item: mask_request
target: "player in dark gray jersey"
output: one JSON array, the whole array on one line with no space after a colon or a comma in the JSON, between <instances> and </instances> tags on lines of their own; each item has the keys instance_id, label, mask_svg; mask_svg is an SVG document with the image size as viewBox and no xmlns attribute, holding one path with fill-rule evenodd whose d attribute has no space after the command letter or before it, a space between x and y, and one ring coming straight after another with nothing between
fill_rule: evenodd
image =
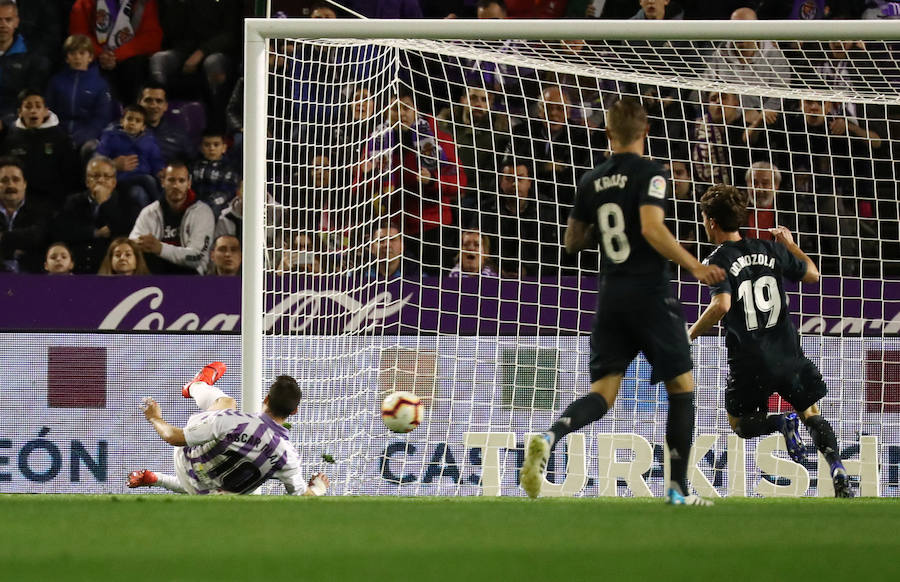
<instances>
[{"instance_id":1,"label":"player in dark gray jersey","mask_svg":"<svg viewBox=\"0 0 900 582\"><path fill-rule=\"evenodd\" d=\"M806 426L816 446L829 463L836 497L852 497L849 479L841 460L833 428L822 416L816 403L826 394L827 388L817 367L803 354L797 330L789 319L783 279L813 283L819 281L819 272L813 261L795 243L789 230L783 227L771 228L775 241L742 238L738 230L746 219L748 198L733 186L715 185L702 196L700 204L707 236L712 243L719 245L704 262L722 266L728 273L726 279L711 286L712 302L689 331L693 340L723 319L730 372L727 382L725 403L729 421L736 434L745 439L781 431L784 435L789 454L797 463L805 460L805 449L798 431L798 415ZM797 413L768 415L768 397L775 392L779 393Z\"/></svg>"},{"instance_id":2,"label":"player in dark gray jersey","mask_svg":"<svg viewBox=\"0 0 900 582\"><path fill-rule=\"evenodd\" d=\"M591 387L589 394L571 403L548 431L528 441L520 481L530 498L539 496L550 451L562 437L601 418L613 404L627 368L641 350L653 368L651 383L664 381L670 398L665 438L671 451L671 480L668 485L667 502L675 504L710 504L689 491L686 475L694 424L692 361L681 307L671 291L668 259L676 262L708 285L723 279L726 273L717 266L703 265L677 242L664 223L667 200L667 176L661 165L642 158L648 131L647 114L637 101L625 98L612 106L607 115L607 132L613 155L581 179L565 233L565 246L570 255L599 244L601 253L597 310L592 330L590 360Z\"/></svg>"}]
</instances>

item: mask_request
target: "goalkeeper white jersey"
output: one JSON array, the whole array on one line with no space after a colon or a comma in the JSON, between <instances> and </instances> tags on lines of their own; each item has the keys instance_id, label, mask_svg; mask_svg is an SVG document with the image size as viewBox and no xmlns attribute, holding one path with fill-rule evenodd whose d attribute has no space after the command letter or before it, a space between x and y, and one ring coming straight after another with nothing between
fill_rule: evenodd
<instances>
[{"instance_id":1,"label":"goalkeeper white jersey","mask_svg":"<svg viewBox=\"0 0 900 582\"><path fill-rule=\"evenodd\" d=\"M281 480L289 494L301 495L307 490L307 483L301 473L300 458L290 440L288 431L266 414L250 414L232 410L218 410L199 413L191 417L184 429L184 434L187 445L176 450L174 457L179 480L190 493L203 494L224 492L243 494L252 492L269 478Z\"/></svg>"}]
</instances>

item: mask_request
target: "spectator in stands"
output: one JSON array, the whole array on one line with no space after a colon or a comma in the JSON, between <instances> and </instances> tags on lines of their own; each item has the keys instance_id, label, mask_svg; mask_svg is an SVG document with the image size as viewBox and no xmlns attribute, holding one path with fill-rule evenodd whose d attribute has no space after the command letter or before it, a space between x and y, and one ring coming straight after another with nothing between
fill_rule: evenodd
<instances>
[{"instance_id":1,"label":"spectator in stands","mask_svg":"<svg viewBox=\"0 0 900 582\"><path fill-rule=\"evenodd\" d=\"M242 243L242 221L243 199L243 180L239 180L235 193L235 197L231 200L226 208L222 210L216 218L216 222L214 230L214 240L223 235L233 235Z\"/></svg>"},{"instance_id":2,"label":"spectator in stands","mask_svg":"<svg viewBox=\"0 0 900 582\"><path fill-rule=\"evenodd\" d=\"M199 200L206 202L213 211L214 216L218 216L228 205L234 197L240 180L238 170L234 168L225 156L227 149L224 132L208 128L204 133L201 142L201 157L190 165L192 178L192 186L197 195Z\"/></svg>"},{"instance_id":3,"label":"spectator in stands","mask_svg":"<svg viewBox=\"0 0 900 582\"><path fill-rule=\"evenodd\" d=\"M19 24L18 31L24 38L29 52L45 60L47 64L47 72L54 71L58 67L61 55L59 49L65 37L64 26L68 19L68 13L71 2L49 2L45 0L15 0L18 10Z\"/></svg>"},{"instance_id":4,"label":"spectator in stands","mask_svg":"<svg viewBox=\"0 0 900 582\"><path fill-rule=\"evenodd\" d=\"M641 102L648 114L648 121L650 126L648 138L648 155L658 159L673 159L673 150L686 150L686 119L694 119L697 115L689 99L685 99L679 94L683 92L676 88L669 88L652 85L639 85L638 90L641 96Z\"/></svg>"},{"instance_id":5,"label":"spectator in stands","mask_svg":"<svg viewBox=\"0 0 900 582\"><path fill-rule=\"evenodd\" d=\"M783 210L775 206L781 206L781 200L776 205L776 197L780 187L782 179L781 172L769 162L762 161L754 163L747 171L745 179L749 196L749 200L746 233L746 237L773 240L773 236L770 230L776 226L790 226L780 219L782 212L776 218L776 210Z\"/></svg>"},{"instance_id":6,"label":"spectator in stands","mask_svg":"<svg viewBox=\"0 0 900 582\"><path fill-rule=\"evenodd\" d=\"M50 78L47 94L47 105L59 118L61 126L65 128L75 147L82 150L82 159L88 159L96 148L101 133L112 120L112 99L108 84L100 73L97 65L93 63L94 57L93 47L89 38L81 34L68 37L62 47L65 54L66 67Z\"/></svg>"},{"instance_id":7,"label":"spectator in stands","mask_svg":"<svg viewBox=\"0 0 900 582\"><path fill-rule=\"evenodd\" d=\"M18 7L14 0L0 0L0 122L0 128L13 122L8 118L14 115L18 104L18 95L23 89L44 87L49 73L49 64L46 58L30 50L23 36L17 32L20 24ZM53 50L58 50L58 44Z\"/></svg>"},{"instance_id":8,"label":"spectator in stands","mask_svg":"<svg viewBox=\"0 0 900 582\"><path fill-rule=\"evenodd\" d=\"M182 161L172 161L165 167L163 180L164 200L153 202L142 210L129 236L147 256L148 264L152 272L168 274L201 274L205 272L209 259L209 251L214 229L214 218L209 206L197 199L191 187L190 171Z\"/></svg>"},{"instance_id":9,"label":"spectator in stands","mask_svg":"<svg viewBox=\"0 0 900 582\"><path fill-rule=\"evenodd\" d=\"M355 168L354 183L356 198L372 205L376 213L401 223L399 196L396 192L399 188L400 176L400 159L396 148L399 138L397 127L399 120L399 110L395 99L391 99L391 104L383 111L377 111L374 97L368 96L366 91L357 91L353 108L354 119L365 119L366 127L371 129L369 133L370 137L365 141L355 159L357 163Z\"/></svg>"},{"instance_id":10,"label":"spectator in stands","mask_svg":"<svg viewBox=\"0 0 900 582\"><path fill-rule=\"evenodd\" d=\"M859 3L853 2L841 3L843 10L836 14L830 15L834 18L851 18L874 19L900 19L900 2L885 0L865 0L864 10L858 12L860 9Z\"/></svg>"},{"instance_id":11,"label":"spectator in stands","mask_svg":"<svg viewBox=\"0 0 900 582\"><path fill-rule=\"evenodd\" d=\"M228 235L223 235L216 238L211 254L210 267L206 275L231 276L239 276L241 273L242 254L240 241L236 237Z\"/></svg>"},{"instance_id":12,"label":"spectator in stands","mask_svg":"<svg viewBox=\"0 0 900 582\"><path fill-rule=\"evenodd\" d=\"M464 222L463 227L474 227L481 232L499 237L500 272L503 277L536 276L548 276L556 273L559 265L558 215L555 203L537 199L533 188L534 182L530 166L523 161L508 160L501 162L497 192L486 200L475 221Z\"/></svg>"},{"instance_id":13,"label":"spectator in stands","mask_svg":"<svg viewBox=\"0 0 900 582\"><path fill-rule=\"evenodd\" d=\"M242 223L243 197L243 181L239 181L235 196L227 207L221 212L216 222L214 233L215 239L224 234L236 236L243 243ZM288 209L275 201L271 194L266 193L266 229L267 244L271 247L277 233L286 222L285 218L289 213Z\"/></svg>"},{"instance_id":14,"label":"spectator in stands","mask_svg":"<svg viewBox=\"0 0 900 582\"><path fill-rule=\"evenodd\" d=\"M417 0L349 0L341 3L349 9L366 17L378 19L389 19L422 18L423 14L421 9Z\"/></svg>"},{"instance_id":15,"label":"spectator in stands","mask_svg":"<svg viewBox=\"0 0 900 582\"><path fill-rule=\"evenodd\" d=\"M465 175L460 172L454 143L451 136L437 128L434 118L422 115L416 108L412 93L401 91L397 102L402 150L400 154L402 206L404 214L404 235L408 237L407 247L417 248L424 269L437 274L444 265L443 248L456 248L458 237L450 207L458 200L460 187L466 186Z\"/></svg>"},{"instance_id":16,"label":"spectator in stands","mask_svg":"<svg viewBox=\"0 0 900 582\"><path fill-rule=\"evenodd\" d=\"M634 0L569 0L565 5L566 12L565 17L570 18L627 19L633 17L635 6L639 3Z\"/></svg>"},{"instance_id":17,"label":"spectator in stands","mask_svg":"<svg viewBox=\"0 0 900 582\"><path fill-rule=\"evenodd\" d=\"M814 188L818 191L829 188L827 183L833 180L836 188L846 195L854 191L854 179L861 185L859 178L872 178L871 160L883 146L882 134L871 124L861 125L859 120L842 104L827 101L803 100L801 104L802 111L789 119L790 150L793 155L794 167L810 169L817 178Z\"/></svg>"},{"instance_id":18,"label":"spectator in stands","mask_svg":"<svg viewBox=\"0 0 900 582\"><path fill-rule=\"evenodd\" d=\"M684 18L684 11L678 3L667 0L640 0L641 9L630 19L639 20L680 20Z\"/></svg>"},{"instance_id":19,"label":"spectator in stands","mask_svg":"<svg viewBox=\"0 0 900 582\"><path fill-rule=\"evenodd\" d=\"M0 155L9 155L14 156L23 162L25 176L29 184L29 199L44 204L49 208L58 208L69 192L75 189L75 173L76 163L74 150L71 141L64 129L60 127L58 117L47 108L42 93L33 89L24 89L19 96L18 118L0 143Z\"/></svg>"},{"instance_id":20,"label":"spectator in stands","mask_svg":"<svg viewBox=\"0 0 900 582\"><path fill-rule=\"evenodd\" d=\"M0 272L40 273L44 262L44 253L50 216L50 212L44 205L26 199L27 184L22 163L15 158L0 158Z\"/></svg>"},{"instance_id":21,"label":"spectator in stands","mask_svg":"<svg viewBox=\"0 0 900 582\"><path fill-rule=\"evenodd\" d=\"M314 1L310 6L309 18L337 19L338 15L333 4L323 1Z\"/></svg>"},{"instance_id":22,"label":"spectator in stands","mask_svg":"<svg viewBox=\"0 0 900 582\"><path fill-rule=\"evenodd\" d=\"M866 76L859 67L873 66L872 61L866 62L870 57L867 53L866 44L861 41L829 41L824 60L816 67L815 72L821 81L822 87L832 90L846 90L850 92L865 87L868 83ZM844 108L849 117L856 118L856 105L852 103L845 103Z\"/></svg>"},{"instance_id":23,"label":"spectator in stands","mask_svg":"<svg viewBox=\"0 0 900 582\"><path fill-rule=\"evenodd\" d=\"M162 31L159 19L158 0L120 0L113 2L102 0L76 0L71 11L69 23L70 33L88 36L102 72L109 81L118 100L126 105L137 101L137 90L147 80L149 57L161 49Z\"/></svg>"},{"instance_id":24,"label":"spectator in stands","mask_svg":"<svg viewBox=\"0 0 900 582\"><path fill-rule=\"evenodd\" d=\"M142 251L135 242L125 237L121 237L113 240L109 246L98 271L98 275L150 275L149 271Z\"/></svg>"},{"instance_id":25,"label":"spectator in stands","mask_svg":"<svg viewBox=\"0 0 900 582\"><path fill-rule=\"evenodd\" d=\"M61 274L67 275L73 273L74 264L70 250L66 244L62 242L57 242L50 245L47 250L44 263L44 271L48 274L54 275Z\"/></svg>"},{"instance_id":26,"label":"spectator in stands","mask_svg":"<svg viewBox=\"0 0 900 582\"><path fill-rule=\"evenodd\" d=\"M242 167L243 161L243 105L244 79L242 75L237 80L227 103L225 111L225 129L226 133L230 138L232 144L228 151L228 156L233 164L237 167Z\"/></svg>"},{"instance_id":27,"label":"spectator in stands","mask_svg":"<svg viewBox=\"0 0 900 582\"><path fill-rule=\"evenodd\" d=\"M503 19L507 18L507 8L504 0L478 0L476 7L476 15L478 19Z\"/></svg>"},{"instance_id":28,"label":"spectator in stands","mask_svg":"<svg viewBox=\"0 0 900 582\"><path fill-rule=\"evenodd\" d=\"M512 114L524 114L530 97L537 94L540 90L538 74L535 70L491 61L463 59L461 63L465 72L466 86L481 87L497 95L501 95L503 99L497 99L493 106ZM508 19L506 3L499 0L478 0L477 17L481 19ZM499 50L503 53L516 54L527 46L522 40L506 40Z\"/></svg>"},{"instance_id":29,"label":"spectator in stands","mask_svg":"<svg viewBox=\"0 0 900 582\"><path fill-rule=\"evenodd\" d=\"M558 85L547 85L542 92L534 117L528 125L524 124L518 128L511 144L513 148L507 148L507 153L516 158L533 158L536 164L535 176L538 182L539 191L555 200L559 206L560 224L565 224L574 198L576 185L582 174L592 166L594 154L589 144L605 142L597 135L589 136L587 128L573 117L573 111L568 97ZM599 161L599 150L596 155Z\"/></svg>"},{"instance_id":30,"label":"spectator in stands","mask_svg":"<svg viewBox=\"0 0 900 582\"><path fill-rule=\"evenodd\" d=\"M798 19L803 20L824 19L830 14L829 0L796 0L792 2L786 2L783 0L761 0L758 4L757 11L759 19L770 20Z\"/></svg>"},{"instance_id":31,"label":"spectator in stands","mask_svg":"<svg viewBox=\"0 0 900 582\"><path fill-rule=\"evenodd\" d=\"M372 218L371 205L355 201L356 190L340 188L331 159L331 151L315 148L307 154L312 156L308 163L308 170L302 184L307 207L301 218L300 228L314 232L320 239L322 251L329 254L332 269L337 267L343 260L351 245L351 237L355 228L361 224L368 223Z\"/></svg>"},{"instance_id":32,"label":"spectator in stands","mask_svg":"<svg viewBox=\"0 0 900 582\"><path fill-rule=\"evenodd\" d=\"M491 246L490 237L477 230L464 230L461 235L460 250L456 258L456 263L449 273L449 277L474 276L483 276L498 277L498 273L491 255Z\"/></svg>"},{"instance_id":33,"label":"spectator in stands","mask_svg":"<svg viewBox=\"0 0 900 582\"><path fill-rule=\"evenodd\" d=\"M694 176L697 181L699 196L713 183L744 186L742 182L745 170L750 167L750 153L747 142L749 136L739 98L736 94L712 92L708 94L703 114L689 126L689 139Z\"/></svg>"},{"instance_id":34,"label":"spectator in stands","mask_svg":"<svg viewBox=\"0 0 900 582\"><path fill-rule=\"evenodd\" d=\"M291 83L292 108L296 111L292 116L297 123L296 128L299 143L311 143L322 146L340 145L333 141L334 132L316 129L345 123L346 96L343 90L348 80L361 79L373 79L384 72L374 70L372 63L380 60L384 56L379 56L385 49L370 45L358 45L351 47L330 46L326 44L285 42L286 55L295 55L296 61L285 65L284 70L289 71L295 82ZM333 18L334 11L319 5L313 9L312 18ZM416 64L412 63L400 74L405 74L411 71L416 74ZM285 84L283 77L276 83ZM422 67L429 67L427 61Z\"/></svg>"},{"instance_id":35,"label":"spectator in stands","mask_svg":"<svg viewBox=\"0 0 900 582\"><path fill-rule=\"evenodd\" d=\"M85 174L86 190L70 195L54 221L53 233L70 245L76 265L75 271L79 273L96 273L106 253L110 240L128 235L140 210L132 201L117 190L115 163L107 157L96 156L87 163Z\"/></svg>"},{"instance_id":36,"label":"spectator in stands","mask_svg":"<svg viewBox=\"0 0 900 582\"><path fill-rule=\"evenodd\" d=\"M237 0L162 0L160 14L163 33L163 49L150 57L150 70L153 80L166 87L172 92L195 96L198 81L202 88L213 125L225 123L224 111L233 83L234 56L239 48L241 17L241 3Z\"/></svg>"},{"instance_id":37,"label":"spectator in stands","mask_svg":"<svg viewBox=\"0 0 900 582\"><path fill-rule=\"evenodd\" d=\"M194 158L196 150L189 138L186 128L178 125L164 116L169 107L165 88L157 83L149 82L144 85L139 94L138 104L146 110L146 122L147 128L155 137L164 161L177 160L189 160Z\"/></svg>"},{"instance_id":38,"label":"spectator in stands","mask_svg":"<svg viewBox=\"0 0 900 582\"><path fill-rule=\"evenodd\" d=\"M509 117L505 113L494 111L494 95L482 88L469 87L466 93L460 97L458 105L443 110L439 115L439 127L444 131L453 135L456 145L458 158L467 179L467 186L461 199L461 207L474 206L479 192L493 191L496 186L496 152L504 152L511 137Z\"/></svg>"},{"instance_id":39,"label":"spectator in stands","mask_svg":"<svg viewBox=\"0 0 900 582\"><path fill-rule=\"evenodd\" d=\"M674 211L670 213L666 221L670 230L681 245L695 257L699 257L698 251L699 235L701 220L698 201L691 176L690 164L680 159L672 160L669 168L671 173Z\"/></svg>"},{"instance_id":40,"label":"spectator in stands","mask_svg":"<svg viewBox=\"0 0 900 582\"><path fill-rule=\"evenodd\" d=\"M510 18L559 18L563 17L566 9L566 2L558 0L506 0L505 4Z\"/></svg>"},{"instance_id":41,"label":"spectator in stands","mask_svg":"<svg viewBox=\"0 0 900 582\"><path fill-rule=\"evenodd\" d=\"M792 80L792 72L788 60L774 41L726 41L717 48L708 59L707 77L726 83L752 83L775 88L788 88ZM742 95L740 100L743 107L750 109L763 110L767 123L773 123L779 111L783 110L780 98L774 97L763 98L752 95ZM731 20L756 20L756 14L751 8L743 7L734 11Z\"/></svg>"},{"instance_id":42,"label":"spectator in stands","mask_svg":"<svg viewBox=\"0 0 900 582\"><path fill-rule=\"evenodd\" d=\"M141 208L158 199L159 193L157 177L165 165L153 132L146 130L146 111L141 105L131 104L126 106L119 126L102 131L96 153L114 160L117 171L117 180L121 189Z\"/></svg>"},{"instance_id":43,"label":"spectator in stands","mask_svg":"<svg viewBox=\"0 0 900 582\"><path fill-rule=\"evenodd\" d=\"M278 265L277 269L283 271L305 272L319 274L323 272L321 251L314 233L302 231L293 237L281 252L280 257L276 256L275 261Z\"/></svg>"},{"instance_id":44,"label":"spectator in stands","mask_svg":"<svg viewBox=\"0 0 900 582\"><path fill-rule=\"evenodd\" d=\"M372 263L366 274L371 278L387 281L400 278L409 279L418 279L419 273L419 267L416 263L405 256L403 238L399 228L394 224L384 220L373 234L369 246L369 253Z\"/></svg>"},{"instance_id":45,"label":"spectator in stands","mask_svg":"<svg viewBox=\"0 0 900 582\"><path fill-rule=\"evenodd\" d=\"M884 144L880 133L868 122L864 128L840 103L803 100L800 112L791 116L788 123L792 169L798 175L794 180L794 189L812 196L817 229L822 256L822 271L832 275L851 264L852 258L860 256L859 237L877 239L874 200L873 159L877 159ZM857 264L846 274L858 274ZM843 267L837 260L838 255L845 259Z\"/></svg>"}]
</instances>

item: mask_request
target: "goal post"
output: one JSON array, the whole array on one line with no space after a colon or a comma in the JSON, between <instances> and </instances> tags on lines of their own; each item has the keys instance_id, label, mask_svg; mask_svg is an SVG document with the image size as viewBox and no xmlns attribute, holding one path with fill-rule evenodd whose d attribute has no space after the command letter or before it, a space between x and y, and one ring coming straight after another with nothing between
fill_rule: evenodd
<instances>
[{"instance_id":1,"label":"goal post","mask_svg":"<svg viewBox=\"0 0 900 582\"><path fill-rule=\"evenodd\" d=\"M295 375L305 394L291 431L306 463L329 472L338 494L521 495L516 482L525 435L545 429L566 404L587 390L588 335L596 297L596 250L574 260L561 250L562 236L577 180L609 152L603 131L605 109L618 97L641 98L650 114L649 156L669 166L674 196L667 217L678 240L701 259L708 254L696 203L706 186L723 181L749 191L753 203L746 236L765 236L766 228L785 221L824 272L821 285L789 288L790 308L807 354L820 368L831 391L823 402L862 494L900 495L900 258L897 240L897 174L900 162L900 65L889 44L900 41L900 29L890 21L797 21L407 20L247 19L245 30L243 297L242 302L242 409L258 412L265 387L279 373ZM604 420L569 437L554 455L545 495L661 494L666 397L662 386L650 384L649 366L641 356L629 369L618 401ZM815 458L802 467L788 464L774 437L744 442L731 434L722 403L727 367L723 335L719 331L694 343L698 417L692 485L703 495L795 495L828 493ZM379 419L379 400L390 390L415 391L427 405L422 425L407 436L388 433ZM690 324L710 300L704 287L677 269L672 278ZM323 453L336 459L330 468L320 465ZM786 405L771 398L772 412Z\"/></svg>"}]
</instances>

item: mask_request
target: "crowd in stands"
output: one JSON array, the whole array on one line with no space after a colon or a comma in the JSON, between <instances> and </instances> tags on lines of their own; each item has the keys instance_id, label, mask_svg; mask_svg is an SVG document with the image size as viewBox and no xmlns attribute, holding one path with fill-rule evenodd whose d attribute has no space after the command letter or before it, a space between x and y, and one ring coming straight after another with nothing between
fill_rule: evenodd
<instances>
[{"instance_id":1,"label":"crowd in stands","mask_svg":"<svg viewBox=\"0 0 900 582\"><path fill-rule=\"evenodd\" d=\"M711 183L725 182L748 190L752 204L746 235L768 239L768 229L779 223L801 233L801 243L829 274L884 276L898 271L896 168L900 145L887 138L898 113L890 106L682 90L620 82L464 58L407 56L396 93L374 92L377 83L352 82L377 77L378 47L348 50L282 40L271 43L268 92L268 214L269 267L279 271L344 274L385 280L428 276L547 277L594 272L597 253L571 257L560 244L580 177L608 155L603 114L616 98L638 96L651 116L648 153L669 165L673 202L668 221L678 240L694 254L707 252L696 202ZM0 0L0 272L121 275L151 274L240 275L243 203L242 163L244 86L241 74L241 30L253 3L236 0ZM900 4L878 0L721 1L631 0L410 0L345 2L304 2L305 16L316 18L628 18L654 20L709 18L900 18ZM873 63L897 63L892 44L836 41L822 45L744 41L703 45L697 74L728 83L750 77L784 90L813 78L830 88L870 83ZM568 41L557 47L573 56L613 49L586 41ZM900 71L880 69L879 79L900 84ZM501 49L510 53L528 48L526 41L508 41ZM667 43L657 42L647 54L666 54ZM432 84L431 72L446 80Z\"/></svg>"}]
</instances>

